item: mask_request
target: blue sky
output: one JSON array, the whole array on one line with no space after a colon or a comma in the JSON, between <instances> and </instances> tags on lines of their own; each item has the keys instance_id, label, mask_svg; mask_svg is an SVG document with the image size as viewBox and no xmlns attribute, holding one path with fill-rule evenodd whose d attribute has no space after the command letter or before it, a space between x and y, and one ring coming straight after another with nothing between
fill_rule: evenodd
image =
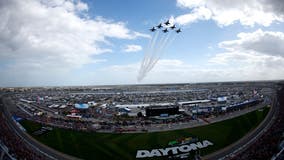
<instances>
[{"instance_id":1,"label":"blue sky","mask_svg":"<svg viewBox=\"0 0 284 160\"><path fill-rule=\"evenodd\" d=\"M223 1L215 0L198 0L194 1L188 0L120 0L45 0L41 1L33 0L15 1L4 0L0 6L0 43L0 75L0 86L37 86L60 85L95 85L116 84L171 83L258 80L267 80L284 79L284 31L284 13L283 8L284 4L281 0L256 2L252 0L232 2L228 0ZM182 28L182 33L177 35L173 42L164 50L164 54L150 72L145 72L142 80L138 82L137 78L148 43L155 33L149 32L149 28L168 19Z\"/></svg>"}]
</instances>

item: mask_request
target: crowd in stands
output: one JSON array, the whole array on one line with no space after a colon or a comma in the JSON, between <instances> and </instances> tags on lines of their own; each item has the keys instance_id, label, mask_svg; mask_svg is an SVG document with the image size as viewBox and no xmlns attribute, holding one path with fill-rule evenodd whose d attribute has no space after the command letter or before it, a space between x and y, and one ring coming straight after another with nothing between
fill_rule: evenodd
<instances>
[{"instance_id":1,"label":"crowd in stands","mask_svg":"<svg viewBox=\"0 0 284 160\"><path fill-rule=\"evenodd\" d=\"M274 124L258 139L245 151L236 156L233 160L241 159L270 159L279 150L278 146L282 136L284 129L284 89L282 89L278 95L278 99L280 102L280 109ZM25 160L30 159L35 159L39 160L46 159L43 155L32 148L20 137L9 127L7 120L4 114L0 110L0 139L5 146L9 149L9 154L17 159L21 159ZM142 119L132 120L134 119L126 120L117 120L115 123L99 122L100 126L104 129L107 129L115 127L128 126L135 126L135 129L147 128L149 126L159 124L175 124L181 122L187 122L191 120L191 117L183 117L181 118L168 120L154 121L143 121ZM92 123L84 121L65 119L50 117L39 117L35 116L32 120L45 124L51 124L54 126L62 127L77 130L81 130L92 129ZM29 118L25 114L21 113L14 114L27 119Z\"/></svg>"},{"instance_id":2,"label":"crowd in stands","mask_svg":"<svg viewBox=\"0 0 284 160\"><path fill-rule=\"evenodd\" d=\"M22 139L14 133L8 125L3 113L0 112L0 130L1 128L0 134L0 138L2 142L8 148L9 152L10 155L19 160L26 160L31 159L44 160L45 158L44 156L39 153L38 153L25 143L23 139Z\"/></svg>"},{"instance_id":3,"label":"crowd in stands","mask_svg":"<svg viewBox=\"0 0 284 160\"><path fill-rule=\"evenodd\" d=\"M276 114L276 119L275 121L269 129L248 148L244 151L235 156L232 160L247 160L251 159L256 160L270 160L278 151L279 153L279 145L281 141L282 139L283 141L284 125L284 87L279 91L277 96L279 104L279 111L277 115Z\"/></svg>"}]
</instances>

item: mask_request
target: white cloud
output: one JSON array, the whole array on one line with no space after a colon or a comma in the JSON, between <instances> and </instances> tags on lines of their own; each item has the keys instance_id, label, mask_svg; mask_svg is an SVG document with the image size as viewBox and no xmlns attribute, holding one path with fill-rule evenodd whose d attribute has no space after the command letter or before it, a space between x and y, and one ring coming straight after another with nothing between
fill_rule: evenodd
<instances>
[{"instance_id":1,"label":"white cloud","mask_svg":"<svg viewBox=\"0 0 284 160\"><path fill-rule=\"evenodd\" d=\"M284 57L284 34L283 32L279 32L263 31L260 29L256 31L251 33L240 33L236 36L240 39L228 41L226 41L219 43L219 47L223 48L230 51L241 51L245 52L252 51L269 55L281 56Z\"/></svg>"},{"instance_id":2,"label":"white cloud","mask_svg":"<svg viewBox=\"0 0 284 160\"><path fill-rule=\"evenodd\" d=\"M142 83L170 83L193 82L231 81L262 80L267 80L284 79L284 59L283 48L282 46L284 37L282 32L276 32L257 30L255 32L247 33L241 33L236 36L239 39L220 42L218 46L226 51L217 54L209 59L209 64L191 65L181 60L173 59L160 60L153 70L151 70L145 79L143 79ZM131 83L136 82L137 73L139 69L140 64L136 63L135 64L123 65L118 65L109 67L103 72L110 75L114 74L119 83Z\"/></svg>"},{"instance_id":3,"label":"white cloud","mask_svg":"<svg viewBox=\"0 0 284 160\"><path fill-rule=\"evenodd\" d=\"M179 24L181 25L185 25L186 24L195 22L199 20L209 20L212 16L212 14L210 10L204 7L201 7L197 9L193 9L192 12L187 14L181 15L177 17L176 17L174 21Z\"/></svg>"},{"instance_id":4,"label":"white cloud","mask_svg":"<svg viewBox=\"0 0 284 160\"><path fill-rule=\"evenodd\" d=\"M77 10L81 11L88 10L88 5L85 3L83 3L79 1L76 5Z\"/></svg>"},{"instance_id":5,"label":"white cloud","mask_svg":"<svg viewBox=\"0 0 284 160\"><path fill-rule=\"evenodd\" d=\"M183 8L189 9L189 13L176 17L176 22L182 25L192 23L198 20L207 20L211 19L217 22L221 26L227 26L232 24L236 22L240 22L240 24L247 26L253 26L257 24L265 26L270 26L274 22L284 22L284 1L278 0L271 1L269 0L240 0L236 1L228 0L177 0L177 6Z\"/></svg>"},{"instance_id":6,"label":"white cloud","mask_svg":"<svg viewBox=\"0 0 284 160\"><path fill-rule=\"evenodd\" d=\"M226 52L218 54L210 60L210 62L222 64L225 64L232 61L246 61L248 62L253 61L257 61L273 59L278 58L284 58L284 52L283 54L284 46L283 48L284 40L284 33L282 32L263 31L260 29L250 33L246 33L242 32L237 35L238 39L220 42L218 45L221 48L226 50Z\"/></svg>"},{"instance_id":7,"label":"white cloud","mask_svg":"<svg viewBox=\"0 0 284 160\"><path fill-rule=\"evenodd\" d=\"M208 61L213 64L220 65L225 65L230 68L240 68L245 72L239 74L247 77L254 77L257 79L284 79L284 52L283 54L284 46L283 48L284 40L284 32L275 32L258 30L251 33L241 33L237 35L238 39L236 40L224 41L219 43L219 47L227 50L223 53L217 54Z\"/></svg>"},{"instance_id":8,"label":"white cloud","mask_svg":"<svg viewBox=\"0 0 284 160\"><path fill-rule=\"evenodd\" d=\"M163 59L158 61L157 65L155 67L147 76L142 82L143 83L163 83L167 82L171 83L183 81L188 81L188 79L182 79L182 75L184 75L185 74L180 74L188 70L192 66L188 64L187 64L180 60L174 59ZM116 83L120 84L135 83L137 82L137 77L140 66L140 63L134 63L130 64L120 65L115 65L108 67L105 68L101 70L101 77L104 77L104 80L110 80L110 79L106 77L115 77L116 79ZM105 82L111 84L111 81L107 82Z\"/></svg>"},{"instance_id":9,"label":"white cloud","mask_svg":"<svg viewBox=\"0 0 284 160\"><path fill-rule=\"evenodd\" d=\"M125 23L106 19L102 17L98 17L91 19L86 16L88 9L88 5L82 1L76 0L24 0L20 1L16 0L0 0L0 59L2 66L0 70L9 70L12 68L17 68L21 70L25 68L30 68L24 72L42 72L42 74L49 73L51 75L57 71L66 70L71 70L85 64L97 62L93 55L96 55L113 51L109 46L111 39L134 39L138 37L147 37L148 35L133 31L127 28ZM17 79L17 71L13 77ZM51 69L54 72L46 72ZM44 68L46 70L40 70Z\"/></svg>"},{"instance_id":10,"label":"white cloud","mask_svg":"<svg viewBox=\"0 0 284 160\"><path fill-rule=\"evenodd\" d=\"M137 37L150 38L152 37L148 34L146 34L138 32L134 32L134 36Z\"/></svg>"},{"instance_id":11,"label":"white cloud","mask_svg":"<svg viewBox=\"0 0 284 160\"><path fill-rule=\"evenodd\" d=\"M76 2L64 0L44 1L29 0L25 1L8 0L4 0L0 6L0 42L0 55L1 59L5 59L12 60L16 62L27 60L41 61L41 62L61 65L67 68L73 66L75 67L92 61L91 56L113 51L110 48L101 48L100 43L106 43L110 40L107 38L129 39L133 39L137 37L145 36L145 35L129 30L123 22L116 22L99 17L93 20L87 18L83 18L77 15L77 11L84 11L88 9L87 4L80 1Z\"/></svg>"},{"instance_id":12,"label":"white cloud","mask_svg":"<svg viewBox=\"0 0 284 160\"><path fill-rule=\"evenodd\" d=\"M280 58L268 59L272 57L265 56L263 57L259 57L252 63L248 61L240 66L228 65L225 67L220 67L220 65L213 66L209 66L203 65L197 66L191 65L183 61L179 60L174 60L169 59L165 60L160 60L156 66L145 78L141 83L178 83L201 82L209 82L232 81L262 80L267 80L284 79L284 68L280 66L284 64L284 60ZM140 64L138 63L134 63L132 64L120 65L116 65L106 68L101 71L100 77L104 79L107 84L112 84L111 78L106 77L115 77L118 84L126 84L133 83L137 82L136 78L138 73L137 72L139 68ZM242 62L237 60L236 60L237 63Z\"/></svg>"},{"instance_id":13,"label":"white cloud","mask_svg":"<svg viewBox=\"0 0 284 160\"><path fill-rule=\"evenodd\" d=\"M57 85L77 79L90 77L89 84L118 83L135 83L140 64L116 65L95 72L95 76L88 75L70 76L68 70L76 69L85 64L105 62L105 59L93 59L95 55L112 52L110 46L112 38L133 40L138 37L150 38L149 35L133 31L127 28L125 23L99 17L91 20L86 14L89 9L88 5L78 0L25 0L21 1L13 0L0 0L0 60L1 64L0 73L0 85L16 85L20 83L26 85L35 85L48 84ZM258 30L251 33L239 33L238 39L221 42L218 46L224 49L224 53L219 53L210 59L211 66L202 65L194 66L180 60L160 60L153 70L148 74L143 83L194 82L237 80L274 79L284 79L283 33ZM274 22L283 22L283 1L275 0L270 3L265 0L244 0L240 1L222 0L197 0L185 1L179 0L177 4L190 12L174 19L182 24L192 23L201 20L215 20L219 25L224 26L239 22L243 25L250 26L257 24L267 26Z\"/></svg>"},{"instance_id":14,"label":"white cloud","mask_svg":"<svg viewBox=\"0 0 284 160\"><path fill-rule=\"evenodd\" d=\"M131 44L133 45L126 45L124 49L122 50L125 52L137 52L142 50L142 47L139 45L135 45Z\"/></svg>"}]
</instances>

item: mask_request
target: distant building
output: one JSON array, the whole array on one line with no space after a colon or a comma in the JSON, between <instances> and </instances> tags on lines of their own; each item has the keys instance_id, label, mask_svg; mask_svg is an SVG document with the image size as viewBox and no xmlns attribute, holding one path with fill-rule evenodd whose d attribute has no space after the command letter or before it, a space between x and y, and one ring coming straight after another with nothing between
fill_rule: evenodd
<instances>
[{"instance_id":1,"label":"distant building","mask_svg":"<svg viewBox=\"0 0 284 160\"><path fill-rule=\"evenodd\" d=\"M227 101L227 97L218 97L217 100L217 102L221 104L225 104Z\"/></svg>"},{"instance_id":2,"label":"distant building","mask_svg":"<svg viewBox=\"0 0 284 160\"><path fill-rule=\"evenodd\" d=\"M160 106L156 105L158 106L152 106L146 107L146 115L147 117L152 116L159 116L172 115L179 114L179 107L177 105L173 105L163 106L165 105Z\"/></svg>"},{"instance_id":3,"label":"distant building","mask_svg":"<svg viewBox=\"0 0 284 160\"><path fill-rule=\"evenodd\" d=\"M89 107L90 106L94 106L98 104L94 101L92 101L88 102Z\"/></svg>"},{"instance_id":4,"label":"distant building","mask_svg":"<svg viewBox=\"0 0 284 160\"><path fill-rule=\"evenodd\" d=\"M74 105L76 109L88 109L89 107L89 105L87 104L79 104L77 103Z\"/></svg>"}]
</instances>

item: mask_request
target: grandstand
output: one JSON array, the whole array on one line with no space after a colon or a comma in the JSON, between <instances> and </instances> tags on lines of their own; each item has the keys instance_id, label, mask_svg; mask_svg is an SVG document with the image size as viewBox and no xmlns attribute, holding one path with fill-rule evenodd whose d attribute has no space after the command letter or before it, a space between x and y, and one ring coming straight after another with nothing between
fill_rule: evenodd
<instances>
[{"instance_id":1,"label":"grandstand","mask_svg":"<svg viewBox=\"0 0 284 160\"><path fill-rule=\"evenodd\" d=\"M267 114L270 107L265 107L272 103L276 90L263 98L251 94L247 94L242 97L238 97L235 99L231 96L221 99L222 103L218 103L218 97L215 101L209 95L205 94L201 96L192 94L197 97L189 99L189 93L181 95L176 95L177 93L166 95L133 95L129 94L125 95L112 95L109 97L118 96L110 100L104 95L100 95L101 101L94 99L98 103L94 106L87 103L93 100L94 97L82 95L75 98L66 94L61 95L54 92L56 98L51 98L41 102L41 106L37 106L34 97L32 92L25 94L17 94L10 96L5 96L4 100L5 104L5 113L1 110L0 119L0 160L5 159L50 159L45 154L56 157L53 152L44 147L36 145L26 136L30 136L45 144L43 137L48 138L48 135L57 133L60 129L64 134L65 130L78 136L84 132L88 133L95 131L92 135L104 135L118 136L118 141L122 135L126 140L130 137L136 134L141 134L140 138L150 137L151 146L163 146L163 139L151 140L157 137L180 131L182 134L188 134L184 130L195 127L197 129L214 125L218 126L218 122L223 122L225 124L232 120L228 126L240 127L239 128L243 135L237 134L239 139L248 133L261 122L260 117L270 117L264 115L264 109ZM248 145L247 149L227 158L232 160L243 159L268 159L279 160L283 158L284 135L283 106L284 92L283 89L278 91L279 111L274 114L270 125L265 125L265 129L262 134L256 133L259 137L252 141L252 145ZM22 129L18 122L22 120L32 122L30 128L33 127L33 123L41 126L33 130L22 124L26 130ZM131 157L136 150L127 149L131 150L131 154L127 154L120 150L111 150L110 157L118 152L123 157ZM243 120L249 120L249 123L243 123L237 124L234 118L243 115ZM213 130L213 127L205 132L198 132L197 136L204 137L211 137L207 134ZM215 144L220 145L219 137L208 138ZM74 152L66 152L54 147L53 148L67 154L80 157L79 154L71 154ZM148 101L139 102L137 99L146 96ZM114 145L109 148L115 149L115 144L110 139L107 145ZM34 115L33 108L35 112L44 112L43 116ZM251 112L256 115L250 118L244 115ZM161 98L165 97L172 98L174 101L166 101ZM222 133L227 129L225 125L220 125ZM118 116L116 112L128 114L128 116ZM202 156L211 153L211 150L201 153ZM148 148L148 145L141 145L141 149ZM222 144L223 146L215 150L216 151L229 144ZM19 104L26 112L17 107ZM14 106L15 110L10 110L10 106ZM138 115L139 112L141 116L131 116L129 114ZM65 100L61 102L58 97L60 97ZM124 145L123 141L119 141L120 145ZM59 106L65 106L63 111ZM178 139L182 137L173 134ZM140 139L141 144L146 139ZM102 151L95 154L105 154ZM233 88L231 95L235 95ZM56 104L57 107L48 107ZM179 97L185 96L185 98L178 99ZM44 89L42 95L46 94ZM55 139L50 141L56 143ZM193 129L189 133L194 133ZM168 136L166 140L171 140ZM66 138L68 143L70 138ZM104 138L104 143L108 140ZM96 136L94 140L99 139ZM104 146L103 149L109 149ZM23 101L27 99L31 101ZM137 140L135 137L133 142ZM265 99L268 99L267 104ZM152 102L157 100L157 103ZM245 133L243 129L247 130ZM134 148L138 146L133 145ZM36 148L32 147L33 144Z\"/></svg>"},{"instance_id":2,"label":"grandstand","mask_svg":"<svg viewBox=\"0 0 284 160\"><path fill-rule=\"evenodd\" d=\"M0 159L3 158L3 159L7 158L7 160L25 159L29 158L30 159L35 159L39 160L46 159L42 154L28 146L22 138L16 135L7 123L5 118L3 114L1 112L0 117L0 129L1 127L0 138L1 155Z\"/></svg>"},{"instance_id":3,"label":"grandstand","mask_svg":"<svg viewBox=\"0 0 284 160\"><path fill-rule=\"evenodd\" d=\"M278 112L276 114L273 118L274 122L268 129L269 130L265 130L263 135L259 138L254 141L248 148L240 152L232 158L230 159L233 160L243 160L252 159L259 160L268 159L279 160L283 160L284 156L284 150L283 152L284 144L284 92L284 87L282 87L282 89L278 91L277 98L280 102L276 104L278 108Z\"/></svg>"},{"instance_id":4,"label":"grandstand","mask_svg":"<svg viewBox=\"0 0 284 160\"><path fill-rule=\"evenodd\" d=\"M16 160L16 157L15 159L11 153L10 153L8 148L0 139L0 160Z\"/></svg>"}]
</instances>

